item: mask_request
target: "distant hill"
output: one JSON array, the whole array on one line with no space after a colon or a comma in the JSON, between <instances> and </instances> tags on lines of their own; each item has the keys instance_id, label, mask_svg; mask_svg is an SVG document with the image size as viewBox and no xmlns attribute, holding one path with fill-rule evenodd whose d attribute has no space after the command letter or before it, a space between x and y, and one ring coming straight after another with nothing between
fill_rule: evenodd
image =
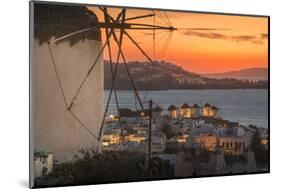
<instances>
[{"instance_id":1,"label":"distant hill","mask_svg":"<svg viewBox=\"0 0 281 189\"><path fill-rule=\"evenodd\" d=\"M174 64L162 61L161 62L157 62L153 69L153 64L149 62L141 62L136 61L128 63L128 67L133 79L137 89L142 90L147 90L145 89L154 90L191 89L233 89L256 88L267 88L267 82L263 81L255 82L249 81L245 81L234 79L224 79L208 78L195 73L189 72ZM132 88L125 66L122 62L118 66L118 70L116 80L116 89L123 90L131 90ZM105 60L104 69L104 83L105 89L110 89L112 76L111 78L110 64Z\"/></svg>"},{"instance_id":2,"label":"distant hill","mask_svg":"<svg viewBox=\"0 0 281 189\"><path fill-rule=\"evenodd\" d=\"M257 80L261 80L265 81L268 80L268 69L266 68L250 68L248 69L244 69L235 71L231 71L222 73L208 74L204 74L205 77L216 78L229 78L242 79Z\"/></svg>"}]
</instances>

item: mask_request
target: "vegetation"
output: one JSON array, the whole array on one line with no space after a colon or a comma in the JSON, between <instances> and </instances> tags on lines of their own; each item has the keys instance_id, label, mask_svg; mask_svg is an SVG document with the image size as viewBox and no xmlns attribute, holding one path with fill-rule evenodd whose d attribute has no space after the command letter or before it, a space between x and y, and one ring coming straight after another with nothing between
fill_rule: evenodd
<instances>
[{"instance_id":1,"label":"vegetation","mask_svg":"<svg viewBox=\"0 0 281 189\"><path fill-rule=\"evenodd\" d=\"M256 128L255 131L251 139L251 143L250 148L253 152L255 154L256 162L259 165L264 166L268 164L268 149L265 148L264 145L261 144L261 140L262 140L260 133Z\"/></svg>"},{"instance_id":2,"label":"vegetation","mask_svg":"<svg viewBox=\"0 0 281 189\"><path fill-rule=\"evenodd\" d=\"M164 124L161 128L161 132L165 134L167 139L169 139L173 137L174 135L175 137L175 135L171 129L171 126L167 124Z\"/></svg>"},{"instance_id":3,"label":"vegetation","mask_svg":"<svg viewBox=\"0 0 281 189\"><path fill-rule=\"evenodd\" d=\"M90 150L80 150L80 158L77 159L77 161L64 163L57 165L51 175L45 178L37 180L36 186L49 185L65 185L88 184L107 183L114 182L142 180L165 178L172 177L174 173L173 167L169 163L169 161L165 161L158 158L152 158L149 166L147 166L145 161L147 156L144 154L129 152L116 152L96 153Z\"/></svg>"}]
</instances>

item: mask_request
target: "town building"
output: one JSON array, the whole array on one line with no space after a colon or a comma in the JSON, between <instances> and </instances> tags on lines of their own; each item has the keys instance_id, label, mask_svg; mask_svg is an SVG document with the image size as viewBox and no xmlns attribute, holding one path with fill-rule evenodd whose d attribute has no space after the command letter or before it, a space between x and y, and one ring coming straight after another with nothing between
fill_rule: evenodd
<instances>
[{"instance_id":1,"label":"town building","mask_svg":"<svg viewBox=\"0 0 281 189\"><path fill-rule=\"evenodd\" d=\"M102 144L103 146L107 146L116 144L120 144L122 138L121 137L120 133L116 133L110 132L112 133L104 133L102 137Z\"/></svg>"},{"instance_id":2,"label":"town building","mask_svg":"<svg viewBox=\"0 0 281 189\"><path fill-rule=\"evenodd\" d=\"M182 134L187 130L187 127L186 127L177 120L171 120L169 123L169 124L171 128L171 130L175 135Z\"/></svg>"},{"instance_id":3,"label":"town building","mask_svg":"<svg viewBox=\"0 0 281 189\"><path fill-rule=\"evenodd\" d=\"M219 151L221 150L217 150L211 154L210 157L208 164L208 168L212 171L214 171L214 173L221 173L225 172L227 167L226 165L225 158L223 152Z\"/></svg>"},{"instance_id":4,"label":"town building","mask_svg":"<svg viewBox=\"0 0 281 189\"><path fill-rule=\"evenodd\" d=\"M166 138L165 134L164 134L160 132L154 132L152 133L151 150L152 154L157 153L161 153L165 150L166 146Z\"/></svg>"},{"instance_id":5,"label":"town building","mask_svg":"<svg viewBox=\"0 0 281 189\"><path fill-rule=\"evenodd\" d=\"M184 103L179 110L175 105L171 105L168 109L170 114L166 115L163 115L163 110L158 106L154 108L152 114L153 118L152 127L151 153L155 155L164 153L167 148L169 153L174 153L173 150L177 150L183 147L187 149L195 149L195 154L199 155L206 150L212 154L208 160L206 159L201 163L204 168L200 171L196 170L196 172L201 174L214 173L226 173L226 164L224 161L224 154L234 156L239 159L240 155L248 150L250 145L250 140L252 131L247 127L242 126L237 122L233 122L217 117L218 112L218 108L207 103L206 103L202 109L196 103L191 107L186 103ZM124 127L124 140L121 140L120 133L116 133L115 137L113 133L117 131L118 124L116 119L109 120L108 129L112 131L111 135L106 136L109 142L103 147L107 150L117 150L121 151L125 150L139 152L147 153L148 142L148 128L149 116L142 116L138 113L128 109L124 112L127 112L125 116L120 119ZM171 136L167 140L166 134L162 133L161 129L164 124L169 126ZM263 144L266 145L267 130L265 129L260 133L263 133ZM246 166L241 164L233 166ZM182 174L179 170L178 175Z\"/></svg>"},{"instance_id":6,"label":"town building","mask_svg":"<svg viewBox=\"0 0 281 189\"><path fill-rule=\"evenodd\" d=\"M192 160L191 162L192 157L191 153L189 151L187 152L181 152L181 151L176 154L175 169L175 176L178 177L183 177L192 176L193 172L194 172L193 165Z\"/></svg>"},{"instance_id":7,"label":"town building","mask_svg":"<svg viewBox=\"0 0 281 189\"><path fill-rule=\"evenodd\" d=\"M245 134L245 130L240 126L234 126L232 127L216 127L216 134L218 137L225 136L241 137L247 136Z\"/></svg>"},{"instance_id":8,"label":"town building","mask_svg":"<svg viewBox=\"0 0 281 189\"><path fill-rule=\"evenodd\" d=\"M242 155L246 160L247 161L246 170L249 172L256 171L257 166L256 165L255 154L251 151L246 151L242 153Z\"/></svg>"},{"instance_id":9,"label":"town building","mask_svg":"<svg viewBox=\"0 0 281 189\"><path fill-rule=\"evenodd\" d=\"M177 142L180 144L181 143L186 143L189 137L189 135L187 134L180 134L182 135L178 135L175 137Z\"/></svg>"},{"instance_id":10,"label":"town building","mask_svg":"<svg viewBox=\"0 0 281 189\"><path fill-rule=\"evenodd\" d=\"M126 142L135 142L140 143L146 140L146 136L139 134L128 134L130 135L126 135L124 138Z\"/></svg>"},{"instance_id":11,"label":"town building","mask_svg":"<svg viewBox=\"0 0 281 189\"><path fill-rule=\"evenodd\" d=\"M147 153L148 145L147 141L139 142L131 141L129 141L120 146L121 151L137 152L140 153Z\"/></svg>"},{"instance_id":12,"label":"town building","mask_svg":"<svg viewBox=\"0 0 281 189\"><path fill-rule=\"evenodd\" d=\"M35 152L34 159L34 178L36 178L40 177L45 176L51 173L53 169L53 155L52 153L42 152Z\"/></svg>"},{"instance_id":13,"label":"town building","mask_svg":"<svg viewBox=\"0 0 281 189\"><path fill-rule=\"evenodd\" d=\"M250 145L250 141L248 138L244 137L224 136L226 137L218 137L219 145L219 147L223 150L225 154L235 155L239 155L245 151L245 150L249 149Z\"/></svg>"},{"instance_id":14,"label":"town building","mask_svg":"<svg viewBox=\"0 0 281 189\"><path fill-rule=\"evenodd\" d=\"M209 151L213 151L216 150L217 144L218 143L217 138L215 135L197 135L199 136L194 136L190 137L191 142L192 146L196 147L200 147L205 149Z\"/></svg>"}]
</instances>

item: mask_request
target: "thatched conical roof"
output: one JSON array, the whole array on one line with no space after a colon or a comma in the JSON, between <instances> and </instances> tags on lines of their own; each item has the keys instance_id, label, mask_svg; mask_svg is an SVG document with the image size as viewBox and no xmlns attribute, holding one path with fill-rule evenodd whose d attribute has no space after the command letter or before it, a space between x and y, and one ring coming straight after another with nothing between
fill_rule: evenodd
<instances>
[{"instance_id":1,"label":"thatched conical roof","mask_svg":"<svg viewBox=\"0 0 281 189\"><path fill-rule=\"evenodd\" d=\"M157 106L151 111L156 112L161 112L163 109L161 107Z\"/></svg>"},{"instance_id":2,"label":"thatched conical roof","mask_svg":"<svg viewBox=\"0 0 281 189\"><path fill-rule=\"evenodd\" d=\"M215 106L210 107L214 110L218 110L219 109Z\"/></svg>"},{"instance_id":3,"label":"thatched conical roof","mask_svg":"<svg viewBox=\"0 0 281 189\"><path fill-rule=\"evenodd\" d=\"M180 107L183 108L189 108L190 106L186 103L185 103Z\"/></svg>"},{"instance_id":4,"label":"thatched conical roof","mask_svg":"<svg viewBox=\"0 0 281 189\"><path fill-rule=\"evenodd\" d=\"M194 104L193 107L194 108L199 108L199 105L198 104Z\"/></svg>"},{"instance_id":5,"label":"thatched conical roof","mask_svg":"<svg viewBox=\"0 0 281 189\"><path fill-rule=\"evenodd\" d=\"M206 107L210 107L212 106L208 103L207 103L203 106Z\"/></svg>"},{"instance_id":6,"label":"thatched conical roof","mask_svg":"<svg viewBox=\"0 0 281 189\"><path fill-rule=\"evenodd\" d=\"M176 106L172 104L172 105L169 106L168 111L172 111L177 109L177 107Z\"/></svg>"},{"instance_id":7,"label":"thatched conical roof","mask_svg":"<svg viewBox=\"0 0 281 189\"><path fill-rule=\"evenodd\" d=\"M58 38L65 35L76 31L94 26L96 26L98 21L97 16L91 11L84 6L72 5L60 5L50 4L35 2L34 5L34 37L38 39L41 45L43 42L47 42L52 37ZM100 30L96 31L92 30L90 31L84 32L70 37L63 40L68 40L71 46L72 45L80 40L89 39L97 40L101 40Z\"/></svg>"}]
</instances>

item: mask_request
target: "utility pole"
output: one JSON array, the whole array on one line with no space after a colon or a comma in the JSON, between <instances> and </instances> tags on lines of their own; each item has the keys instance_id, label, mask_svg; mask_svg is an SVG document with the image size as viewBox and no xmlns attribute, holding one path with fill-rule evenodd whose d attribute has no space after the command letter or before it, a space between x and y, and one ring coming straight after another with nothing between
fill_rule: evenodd
<instances>
[{"instance_id":1,"label":"utility pole","mask_svg":"<svg viewBox=\"0 0 281 189\"><path fill-rule=\"evenodd\" d=\"M151 132L152 116L152 100L149 100L149 130L148 145L148 164L150 163L151 157Z\"/></svg>"}]
</instances>

